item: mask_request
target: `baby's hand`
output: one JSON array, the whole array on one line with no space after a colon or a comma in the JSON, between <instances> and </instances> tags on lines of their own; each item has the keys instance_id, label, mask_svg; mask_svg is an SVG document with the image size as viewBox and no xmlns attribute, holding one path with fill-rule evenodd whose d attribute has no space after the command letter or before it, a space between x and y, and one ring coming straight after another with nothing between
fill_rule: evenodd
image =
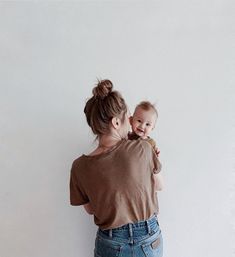
<instances>
[{"instance_id":1,"label":"baby's hand","mask_svg":"<svg viewBox=\"0 0 235 257\"><path fill-rule=\"evenodd\" d=\"M155 152L157 156L158 157L160 153L159 149L156 147L155 148Z\"/></svg>"}]
</instances>

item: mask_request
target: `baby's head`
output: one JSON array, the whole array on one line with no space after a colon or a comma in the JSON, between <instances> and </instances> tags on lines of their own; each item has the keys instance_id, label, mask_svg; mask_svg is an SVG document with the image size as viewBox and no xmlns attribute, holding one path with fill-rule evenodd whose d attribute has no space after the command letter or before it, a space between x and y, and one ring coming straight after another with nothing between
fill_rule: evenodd
<instances>
[{"instance_id":1,"label":"baby's head","mask_svg":"<svg viewBox=\"0 0 235 257\"><path fill-rule=\"evenodd\" d=\"M132 127L132 131L136 134L142 138L147 138L151 131L154 129L158 115L156 108L155 109L154 105L147 101L141 101L136 107L134 113L132 117L130 117L130 122Z\"/></svg>"}]
</instances>

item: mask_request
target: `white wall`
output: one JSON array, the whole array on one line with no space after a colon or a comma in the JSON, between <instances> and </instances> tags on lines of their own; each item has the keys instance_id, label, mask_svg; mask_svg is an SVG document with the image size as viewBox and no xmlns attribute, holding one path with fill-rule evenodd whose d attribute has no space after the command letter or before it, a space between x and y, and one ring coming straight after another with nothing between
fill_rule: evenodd
<instances>
[{"instance_id":1,"label":"white wall","mask_svg":"<svg viewBox=\"0 0 235 257\"><path fill-rule=\"evenodd\" d=\"M139 101L145 99L155 102L159 112L157 128L152 135L158 142L165 181L165 190L159 193L160 211L159 218L164 239L164 257L234 257L235 251L233 247L235 222L231 220L235 213L234 202L235 198L234 167L234 100L234 86L235 78L231 68L234 57L234 24L232 0L196 0L160 1L96 1L89 2L41 1L0 1L0 8L0 159L0 257L92 257L96 230L92 216L88 216L82 208L69 206L69 174L72 161L81 154L94 148L93 137L86 123L83 110L86 99L90 96L96 78L111 78L117 90L121 91L132 111Z\"/></svg>"}]
</instances>

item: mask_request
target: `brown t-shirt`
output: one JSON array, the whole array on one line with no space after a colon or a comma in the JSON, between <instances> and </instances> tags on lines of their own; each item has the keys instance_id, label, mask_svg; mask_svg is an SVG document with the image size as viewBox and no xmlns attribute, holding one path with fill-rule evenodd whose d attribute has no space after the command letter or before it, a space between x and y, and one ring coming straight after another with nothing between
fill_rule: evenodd
<instances>
[{"instance_id":1,"label":"brown t-shirt","mask_svg":"<svg viewBox=\"0 0 235 257\"><path fill-rule=\"evenodd\" d=\"M92 156L82 155L73 162L71 170L70 183L70 201L71 205L82 205L90 202L92 208L94 213L94 223L102 229L116 228L125 224L148 219L154 213L158 213L158 205L154 188L154 182L153 173L158 173L161 169L161 165L153 149L149 143L141 139L135 140L129 140L123 139L113 148L109 151L101 154Z\"/></svg>"}]
</instances>

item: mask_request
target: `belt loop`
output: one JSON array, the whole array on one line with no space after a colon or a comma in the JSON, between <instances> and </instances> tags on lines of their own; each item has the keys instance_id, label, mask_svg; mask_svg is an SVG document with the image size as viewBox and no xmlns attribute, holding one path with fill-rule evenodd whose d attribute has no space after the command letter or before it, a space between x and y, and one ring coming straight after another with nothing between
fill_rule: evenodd
<instances>
[{"instance_id":1,"label":"belt loop","mask_svg":"<svg viewBox=\"0 0 235 257\"><path fill-rule=\"evenodd\" d=\"M112 229L109 229L109 237L113 238L112 237Z\"/></svg>"},{"instance_id":2,"label":"belt loop","mask_svg":"<svg viewBox=\"0 0 235 257\"><path fill-rule=\"evenodd\" d=\"M147 230L148 230L148 234L151 234L151 230L150 227L149 222L150 221L146 220Z\"/></svg>"},{"instance_id":3,"label":"belt loop","mask_svg":"<svg viewBox=\"0 0 235 257\"><path fill-rule=\"evenodd\" d=\"M133 227L131 223L128 223L129 229L130 240L130 244L133 244L134 243L133 236Z\"/></svg>"},{"instance_id":4,"label":"belt loop","mask_svg":"<svg viewBox=\"0 0 235 257\"><path fill-rule=\"evenodd\" d=\"M128 224L129 228L129 234L132 239L133 236L133 231L132 224L130 223Z\"/></svg>"}]
</instances>

